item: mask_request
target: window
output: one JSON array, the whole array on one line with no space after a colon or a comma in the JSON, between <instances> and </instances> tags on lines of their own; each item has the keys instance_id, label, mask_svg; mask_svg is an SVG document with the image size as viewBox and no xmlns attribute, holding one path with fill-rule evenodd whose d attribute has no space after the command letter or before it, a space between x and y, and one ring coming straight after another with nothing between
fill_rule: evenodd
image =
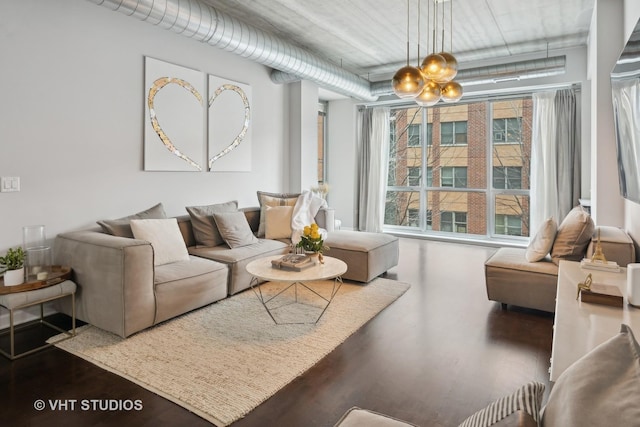
<instances>
[{"instance_id":1,"label":"window","mask_svg":"<svg viewBox=\"0 0 640 427\"><path fill-rule=\"evenodd\" d=\"M317 172L317 179L319 183L325 182L325 159L326 137L326 102L324 102L319 104L317 129L318 127L318 134L317 151L318 155Z\"/></svg>"},{"instance_id":2,"label":"window","mask_svg":"<svg viewBox=\"0 0 640 427\"><path fill-rule=\"evenodd\" d=\"M522 167L510 166L493 166L493 188L498 189L522 189Z\"/></svg>"},{"instance_id":3,"label":"window","mask_svg":"<svg viewBox=\"0 0 640 427\"><path fill-rule=\"evenodd\" d=\"M441 231L453 232L460 233L467 233L467 212L456 212L446 211L441 213L441 222L440 227Z\"/></svg>"},{"instance_id":4,"label":"window","mask_svg":"<svg viewBox=\"0 0 640 427\"><path fill-rule=\"evenodd\" d=\"M433 215L432 210L427 210L426 213L426 226L427 230L432 230L433 228L433 223L432 225L433 219Z\"/></svg>"},{"instance_id":5,"label":"window","mask_svg":"<svg viewBox=\"0 0 640 427\"><path fill-rule=\"evenodd\" d=\"M516 143L521 143L522 139L522 117L513 117L511 118L501 118L493 120L493 142L498 144L503 143L511 144Z\"/></svg>"},{"instance_id":6,"label":"window","mask_svg":"<svg viewBox=\"0 0 640 427\"><path fill-rule=\"evenodd\" d=\"M408 146L414 147L416 146L420 146L421 142L421 128L420 124L410 124L408 127Z\"/></svg>"},{"instance_id":7,"label":"window","mask_svg":"<svg viewBox=\"0 0 640 427\"><path fill-rule=\"evenodd\" d=\"M453 122L445 122L441 123L441 141L440 141L442 145L467 145L467 121L455 121Z\"/></svg>"},{"instance_id":8,"label":"window","mask_svg":"<svg viewBox=\"0 0 640 427\"><path fill-rule=\"evenodd\" d=\"M519 216L499 214L496 214L495 219L495 233L500 235L521 236L522 234L522 218Z\"/></svg>"},{"instance_id":9,"label":"window","mask_svg":"<svg viewBox=\"0 0 640 427\"><path fill-rule=\"evenodd\" d=\"M408 170L408 186L420 186L420 176L421 168L419 167L409 167Z\"/></svg>"},{"instance_id":10,"label":"window","mask_svg":"<svg viewBox=\"0 0 640 427\"><path fill-rule=\"evenodd\" d=\"M427 126L427 144L428 146L432 146L432 123L428 123Z\"/></svg>"},{"instance_id":11,"label":"window","mask_svg":"<svg viewBox=\"0 0 640 427\"><path fill-rule=\"evenodd\" d=\"M442 167L441 170L441 187L467 188L467 167Z\"/></svg>"},{"instance_id":12,"label":"window","mask_svg":"<svg viewBox=\"0 0 640 427\"><path fill-rule=\"evenodd\" d=\"M433 187L433 171L432 173L433 168L431 167L427 167L426 183L426 187Z\"/></svg>"},{"instance_id":13,"label":"window","mask_svg":"<svg viewBox=\"0 0 640 427\"><path fill-rule=\"evenodd\" d=\"M408 211L408 225L411 226L415 227L419 226L419 210L414 208L409 208Z\"/></svg>"}]
</instances>

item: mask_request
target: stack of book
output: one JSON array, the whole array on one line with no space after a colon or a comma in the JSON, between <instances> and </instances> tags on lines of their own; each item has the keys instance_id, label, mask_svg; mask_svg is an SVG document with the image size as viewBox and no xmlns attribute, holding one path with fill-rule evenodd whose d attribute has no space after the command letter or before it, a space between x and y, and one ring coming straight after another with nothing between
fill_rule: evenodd
<instances>
[{"instance_id":1,"label":"stack of book","mask_svg":"<svg viewBox=\"0 0 640 427\"><path fill-rule=\"evenodd\" d=\"M301 271L307 268L311 267L315 264L312 259L308 256L303 254L287 254L280 258L272 260L272 267L280 269L296 271Z\"/></svg>"}]
</instances>

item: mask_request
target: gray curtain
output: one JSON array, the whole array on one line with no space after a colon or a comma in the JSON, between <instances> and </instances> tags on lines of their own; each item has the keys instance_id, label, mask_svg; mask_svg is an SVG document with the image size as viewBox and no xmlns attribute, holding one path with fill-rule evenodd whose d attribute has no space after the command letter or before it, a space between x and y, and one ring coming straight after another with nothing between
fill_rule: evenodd
<instances>
[{"instance_id":1,"label":"gray curtain","mask_svg":"<svg viewBox=\"0 0 640 427\"><path fill-rule=\"evenodd\" d=\"M366 208L369 196L368 191L368 182L366 177L370 176L371 141L371 127L372 109L366 108L358 111L356 127L357 135L358 150L357 185L357 204L354 222L356 230L362 231L365 225Z\"/></svg>"},{"instance_id":2,"label":"gray curtain","mask_svg":"<svg viewBox=\"0 0 640 427\"><path fill-rule=\"evenodd\" d=\"M556 130L558 175L558 207L562 216L560 220L574 207L578 205L581 189L580 146L577 135L576 104L575 90L570 89L557 91L554 101L557 120Z\"/></svg>"}]
</instances>

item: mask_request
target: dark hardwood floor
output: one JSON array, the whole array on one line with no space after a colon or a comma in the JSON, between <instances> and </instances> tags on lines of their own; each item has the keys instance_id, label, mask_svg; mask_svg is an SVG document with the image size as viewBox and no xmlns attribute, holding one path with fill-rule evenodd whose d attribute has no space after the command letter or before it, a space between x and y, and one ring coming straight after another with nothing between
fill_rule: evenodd
<instances>
[{"instance_id":1,"label":"dark hardwood floor","mask_svg":"<svg viewBox=\"0 0 640 427\"><path fill-rule=\"evenodd\" d=\"M357 406L389 414L421 426L456 426L469 415L497 398L509 393L528 381L537 380L549 386L547 370L551 351L553 317L549 314L511 307L504 312L497 303L487 301L484 283L483 262L496 249L414 239L402 238L400 246L400 263L386 277L412 283L411 289L315 366L232 426L236 427L271 426L332 426L349 407ZM63 425L68 426L206 426L210 423L143 388L58 349L50 348L12 362L0 357L0 425L17 426ZM81 401L93 399L124 401L141 400L142 410L94 410L81 407ZM41 331L37 328L24 335L27 341L38 339ZM40 411L33 409L40 398L48 407ZM50 404L65 401L67 406L52 410ZM57 320L64 322L69 320L58 315Z\"/></svg>"}]
</instances>

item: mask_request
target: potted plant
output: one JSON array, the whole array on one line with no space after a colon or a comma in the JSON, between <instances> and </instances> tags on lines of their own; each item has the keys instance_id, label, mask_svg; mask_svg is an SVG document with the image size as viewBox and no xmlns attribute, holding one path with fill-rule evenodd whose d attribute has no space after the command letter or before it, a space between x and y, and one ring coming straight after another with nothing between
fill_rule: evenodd
<instances>
[{"instance_id":1,"label":"potted plant","mask_svg":"<svg viewBox=\"0 0 640 427\"><path fill-rule=\"evenodd\" d=\"M300 237L301 240L298 242L296 246L303 249L307 254L317 257L319 262L323 264L323 252L329 250L328 246L324 245L324 241L320 233L318 225L315 222L310 225L304 227L303 233Z\"/></svg>"},{"instance_id":2,"label":"potted plant","mask_svg":"<svg viewBox=\"0 0 640 427\"><path fill-rule=\"evenodd\" d=\"M20 247L14 248L9 248L6 255L4 257L0 257L0 265L5 266L4 277L4 282L5 286L9 286L22 284L24 281L24 264L26 256L24 250Z\"/></svg>"}]
</instances>

